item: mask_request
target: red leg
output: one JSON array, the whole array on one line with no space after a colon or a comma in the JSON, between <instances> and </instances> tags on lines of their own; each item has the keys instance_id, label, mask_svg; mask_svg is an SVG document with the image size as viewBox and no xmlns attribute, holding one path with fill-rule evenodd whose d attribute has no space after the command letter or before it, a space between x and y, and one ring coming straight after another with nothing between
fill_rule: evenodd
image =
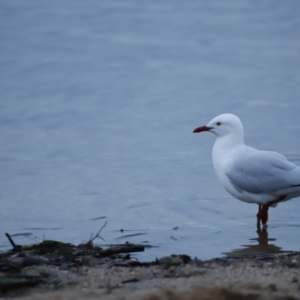
<instances>
[{"instance_id":1,"label":"red leg","mask_svg":"<svg viewBox=\"0 0 300 300\"><path fill-rule=\"evenodd\" d=\"M258 205L259 209L258 207L258 212L256 216L257 216L257 228L261 227L260 226L261 218L261 209L262 205L260 204Z\"/></svg>"},{"instance_id":2,"label":"red leg","mask_svg":"<svg viewBox=\"0 0 300 300\"><path fill-rule=\"evenodd\" d=\"M266 224L268 220L268 211L269 207L284 200L286 196L287 195L282 195L276 199L271 201L266 204L262 205L260 212L261 216L261 221L263 225L267 225Z\"/></svg>"},{"instance_id":3,"label":"red leg","mask_svg":"<svg viewBox=\"0 0 300 300\"><path fill-rule=\"evenodd\" d=\"M266 224L268 220L268 211L269 207L268 204L266 204L262 206L261 215L261 221L263 225L267 225Z\"/></svg>"}]
</instances>

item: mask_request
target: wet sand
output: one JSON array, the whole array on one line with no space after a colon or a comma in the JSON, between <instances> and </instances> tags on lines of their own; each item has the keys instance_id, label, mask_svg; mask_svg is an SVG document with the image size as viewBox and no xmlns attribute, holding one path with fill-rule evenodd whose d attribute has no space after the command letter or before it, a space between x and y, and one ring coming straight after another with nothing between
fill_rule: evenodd
<instances>
[{"instance_id":1,"label":"wet sand","mask_svg":"<svg viewBox=\"0 0 300 300\"><path fill-rule=\"evenodd\" d=\"M255 256L248 258L220 258L204 261L194 259L186 262L184 258L179 256L162 258L153 265L137 266L126 266L120 261L109 262L96 267L88 266L64 270L63 266L35 266L24 268L23 272L31 276L43 276L44 283L31 288L12 290L2 295L6 297L15 297L15 299L57 299L146 299L150 300L167 299L268 299L300 299L300 252L287 255Z\"/></svg>"}]
</instances>

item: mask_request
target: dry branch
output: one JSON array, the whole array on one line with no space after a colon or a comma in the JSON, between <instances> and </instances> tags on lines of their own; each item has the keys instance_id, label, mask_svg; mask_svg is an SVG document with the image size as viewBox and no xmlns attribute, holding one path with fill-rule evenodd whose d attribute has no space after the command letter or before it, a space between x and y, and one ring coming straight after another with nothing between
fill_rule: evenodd
<instances>
[{"instance_id":1,"label":"dry branch","mask_svg":"<svg viewBox=\"0 0 300 300\"><path fill-rule=\"evenodd\" d=\"M91 236L89 240L86 244L86 246L92 246L93 242L96 238L99 238L103 240L104 241L105 241L100 235L100 234L103 229L107 224L107 220L104 224L99 230L95 236L94 237L92 233Z\"/></svg>"}]
</instances>

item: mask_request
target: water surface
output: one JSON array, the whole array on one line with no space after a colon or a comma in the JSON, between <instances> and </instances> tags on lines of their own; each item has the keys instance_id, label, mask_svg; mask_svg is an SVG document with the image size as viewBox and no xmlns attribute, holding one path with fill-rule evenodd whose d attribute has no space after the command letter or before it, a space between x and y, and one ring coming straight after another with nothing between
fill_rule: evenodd
<instances>
[{"instance_id":1,"label":"water surface","mask_svg":"<svg viewBox=\"0 0 300 300\"><path fill-rule=\"evenodd\" d=\"M138 256L146 260L172 253L185 253L203 259L223 255L250 248L251 253L257 251L256 245L265 244L262 251L268 252L266 243L271 245L271 251L299 250L299 198L270 209L268 236L261 237L257 234L255 224L256 206L243 203L234 199L223 190L214 173L211 160L211 153L214 137L208 134L192 135L193 128L205 124L213 117L221 113L230 112L239 115L244 124L247 143L257 148L278 151L295 163L300 164L300 83L299 1L178 1L84 1L75 0L62 2L55 0L45 3L38 1L6 0L1 3L0 91L0 177L1 221L0 244L3 250L10 247L3 233L32 233L27 237L14 237L17 243L29 243L47 238L77 243L85 241L108 221L101 234L106 243L121 243L127 241L157 246Z\"/></svg>"}]
</instances>

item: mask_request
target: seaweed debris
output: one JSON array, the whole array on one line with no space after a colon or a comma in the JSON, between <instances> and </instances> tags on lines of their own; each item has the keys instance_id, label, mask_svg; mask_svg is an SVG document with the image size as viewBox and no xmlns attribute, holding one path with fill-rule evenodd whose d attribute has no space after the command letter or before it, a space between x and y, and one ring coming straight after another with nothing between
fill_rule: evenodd
<instances>
[{"instance_id":1,"label":"seaweed debris","mask_svg":"<svg viewBox=\"0 0 300 300\"><path fill-rule=\"evenodd\" d=\"M13 241L12 236L8 233L5 234L13 248L0 254L0 295L4 294L8 291L14 290L20 288L26 288L47 282L49 275L47 272L39 272L39 269L29 268L35 266L53 266L57 267L61 270L69 270L73 272L84 266L88 267L106 264L110 266L132 266L141 265L143 264L131 257L131 253L145 251L145 245L134 244L127 242L123 244L111 245L105 248L94 245L93 241L97 238L101 238L100 234L106 223L96 234L91 236L88 242L77 245L53 240L45 240L40 243L36 243L31 245L18 245Z\"/></svg>"}]
</instances>

